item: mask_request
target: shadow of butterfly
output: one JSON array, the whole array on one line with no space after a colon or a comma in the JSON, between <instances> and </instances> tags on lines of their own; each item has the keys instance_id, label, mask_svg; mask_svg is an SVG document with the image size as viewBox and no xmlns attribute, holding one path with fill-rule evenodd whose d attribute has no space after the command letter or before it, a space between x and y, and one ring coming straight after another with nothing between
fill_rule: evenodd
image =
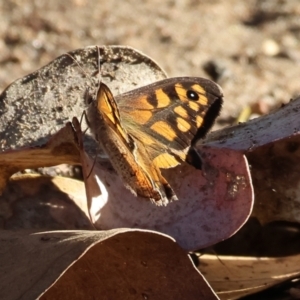
<instances>
[{"instance_id":1,"label":"shadow of butterfly","mask_svg":"<svg viewBox=\"0 0 300 300\"><path fill-rule=\"evenodd\" d=\"M169 201L177 200L177 196L168 182L161 173L161 169L172 168L184 162L191 164L201 170L201 159L193 147L199 139L203 138L212 126L222 107L223 97L221 88L210 80L197 77L179 77L166 79L131 91L114 97L108 86L101 82L98 89L96 99L92 100L87 111L88 120L92 132L99 143L108 156L115 170L122 178L126 186L136 195L149 199L159 205L166 205Z\"/></svg>"}]
</instances>

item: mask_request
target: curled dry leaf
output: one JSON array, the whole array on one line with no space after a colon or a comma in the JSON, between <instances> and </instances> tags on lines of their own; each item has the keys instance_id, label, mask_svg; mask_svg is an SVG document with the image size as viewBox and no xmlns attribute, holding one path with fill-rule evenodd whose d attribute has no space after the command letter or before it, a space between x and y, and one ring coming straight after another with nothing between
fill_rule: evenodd
<instances>
[{"instance_id":1,"label":"curled dry leaf","mask_svg":"<svg viewBox=\"0 0 300 300\"><path fill-rule=\"evenodd\" d=\"M8 300L13 299L49 299L98 299L100 294L103 299L191 299L202 299L209 300L218 299L205 280L192 263L186 254L172 239L161 234L147 231L119 229L104 232L86 231L77 231L28 233L22 232L0 231L1 246L0 251L0 298Z\"/></svg>"},{"instance_id":2,"label":"curled dry leaf","mask_svg":"<svg viewBox=\"0 0 300 300\"><path fill-rule=\"evenodd\" d=\"M199 264L198 268L211 285L214 290L221 299L235 299L267 289L267 288L283 282L300 276L300 272L299 268L300 262L300 255L274 258L260 257L248 257L226 256L203 255L199 257Z\"/></svg>"},{"instance_id":3,"label":"curled dry leaf","mask_svg":"<svg viewBox=\"0 0 300 300\"><path fill-rule=\"evenodd\" d=\"M65 163L72 164L79 164L80 162L76 138L77 138L72 127L71 123L67 123L65 127L60 130L54 135L50 139L46 144L38 147L31 147L15 150L5 151L0 154L0 194L2 193L10 176L19 171L30 168L32 169L42 167L57 165Z\"/></svg>"},{"instance_id":4,"label":"curled dry leaf","mask_svg":"<svg viewBox=\"0 0 300 300\"><path fill-rule=\"evenodd\" d=\"M300 98L297 98L289 103L272 113L256 118L245 123L243 123L212 132L201 142L217 148L226 148L238 150L246 153L251 152L258 148L267 144L276 142L291 136L296 135L300 132L300 122L298 116L300 109Z\"/></svg>"},{"instance_id":5,"label":"curled dry leaf","mask_svg":"<svg viewBox=\"0 0 300 300\"><path fill-rule=\"evenodd\" d=\"M204 142L213 147L235 149L245 154L251 166L251 173L255 194L255 203L252 216L256 216L263 223L279 220L298 222L300 221L300 178L299 171L300 165L299 161L300 151L300 121L299 117L300 105L300 98L298 97L283 107L268 115L260 117L245 123L211 133Z\"/></svg>"}]
</instances>

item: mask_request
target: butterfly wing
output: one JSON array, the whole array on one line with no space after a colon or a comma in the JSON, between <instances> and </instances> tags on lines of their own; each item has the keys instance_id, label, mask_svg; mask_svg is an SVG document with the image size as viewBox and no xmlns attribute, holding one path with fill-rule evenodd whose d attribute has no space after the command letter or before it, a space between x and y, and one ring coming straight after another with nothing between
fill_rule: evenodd
<instances>
[{"instance_id":1,"label":"butterfly wing","mask_svg":"<svg viewBox=\"0 0 300 300\"><path fill-rule=\"evenodd\" d=\"M142 197L148 198L158 203L164 204L171 200L175 200L175 195L170 186L153 165L149 159L145 154L141 145L137 145L130 135L122 125L119 110L114 98L110 90L105 84L101 83L97 94L97 98L88 109L88 117L91 121L91 128L100 144L109 157L114 168L123 179L127 187L134 193Z\"/></svg>"},{"instance_id":2,"label":"butterfly wing","mask_svg":"<svg viewBox=\"0 0 300 300\"><path fill-rule=\"evenodd\" d=\"M110 158L112 164L116 170L133 192L141 196L163 203L176 199L176 196L166 179L162 176L160 169L174 167L183 161L198 162L189 151L199 138L203 138L212 125L221 108L222 102L222 91L217 85L209 80L198 78L185 77L168 79L140 88L114 98L107 86L101 83L97 96L96 107L88 111L94 121L92 131L96 132L96 137Z\"/></svg>"},{"instance_id":3,"label":"butterfly wing","mask_svg":"<svg viewBox=\"0 0 300 300\"><path fill-rule=\"evenodd\" d=\"M204 137L211 127L221 108L223 99L222 91L220 87L210 80L196 77L180 77L163 80L147 86L131 91L116 98L117 103L120 110L120 116L123 126L131 135L134 139L139 141L147 147L147 151L154 164L159 168L168 168L173 167L184 161L188 161L193 163L194 159L188 156L189 150L199 139Z\"/></svg>"}]
</instances>

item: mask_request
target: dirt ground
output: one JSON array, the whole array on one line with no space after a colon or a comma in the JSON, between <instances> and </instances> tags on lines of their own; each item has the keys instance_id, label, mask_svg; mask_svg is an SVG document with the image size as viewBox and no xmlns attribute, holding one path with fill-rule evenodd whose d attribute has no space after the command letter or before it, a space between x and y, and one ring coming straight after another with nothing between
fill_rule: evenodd
<instances>
[{"instance_id":1,"label":"dirt ground","mask_svg":"<svg viewBox=\"0 0 300 300\"><path fill-rule=\"evenodd\" d=\"M219 1L183 0L163 1L155 0L142 2L137 0L119 1L87 1L83 0L51 1L1 1L0 2L0 54L0 91L14 80L41 67L65 52L90 45L119 44L132 46L156 60L167 72L170 77L187 75L209 77L218 82L224 90L225 104L220 119L228 120L236 117L247 104L259 102L275 107L300 94L300 86L298 81L300 60L300 8L298 0L259 0L241 1L235 0Z\"/></svg>"},{"instance_id":2,"label":"dirt ground","mask_svg":"<svg viewBox=\"0 0 300 300\"><path fill-rule=\"evenodd\" d=\"M280 106L300 94L300 5L298 0L251 0L247 1L229 0L168 0L164 1L158 0L145 1L133 0L121 1L53 0L49 1L37 0L0 0L0 93L13 81L40 68L65 52L91 45L127 45L133 47L154 59L171 76L199 76L213 79L220 84L224 92L224 106L219 119L219 126L231 123L247 105L261 103L261 113Z\"/></svg>"}]
</instances>

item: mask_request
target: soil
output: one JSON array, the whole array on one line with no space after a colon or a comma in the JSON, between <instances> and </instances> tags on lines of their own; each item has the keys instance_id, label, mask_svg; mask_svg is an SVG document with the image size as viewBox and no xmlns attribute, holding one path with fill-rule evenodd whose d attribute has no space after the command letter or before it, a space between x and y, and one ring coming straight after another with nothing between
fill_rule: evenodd
<instances>
[{"instance_id":1,"label":"soil","mask_svg":"<svg viewBox=\"0 0 300 300\"><path fill-rule=\"evenodd\" d=\"M53 0L49 1L27 0L0 0L0 91L15 80L42 67L63 53L90 45L127 45L133 47L154 59L170 76L198 76L210 78L220 84L224 92L224 107L219 118L219 127L234 121L245 107L256 103L257 113L265 113L286 103L300 94L300 11L299 0L251 0L247 1L229 0L214 0L210 1L200 0L162 0L143 1L133 0L121 1Z\"/></svg>"},{"instance_id":2,"label":"soil","mask_svg":"<svg viewBox=\"0 0 300 300\"><path fill-rule=\"evenodd\" d=\"M1 18L0 23L0 91L14 80L34 71L65 52L90 45L100 45L119 44L132 46L156 60L167 72L170 77L188 75L212 78L222 86L226 98L220 120L228 121L237 117L243 108L249 104L258 103L268 108L276 107L300 94L300 86L298 81L300 58L300 6L297 0L261 0L239 1L235 0L219 1L202 1L188 0L160 1L156 0L141 2L137 0L119 1L87 1L83 0L51 1L0 1Z\"/></svg>"}]
</instances>

